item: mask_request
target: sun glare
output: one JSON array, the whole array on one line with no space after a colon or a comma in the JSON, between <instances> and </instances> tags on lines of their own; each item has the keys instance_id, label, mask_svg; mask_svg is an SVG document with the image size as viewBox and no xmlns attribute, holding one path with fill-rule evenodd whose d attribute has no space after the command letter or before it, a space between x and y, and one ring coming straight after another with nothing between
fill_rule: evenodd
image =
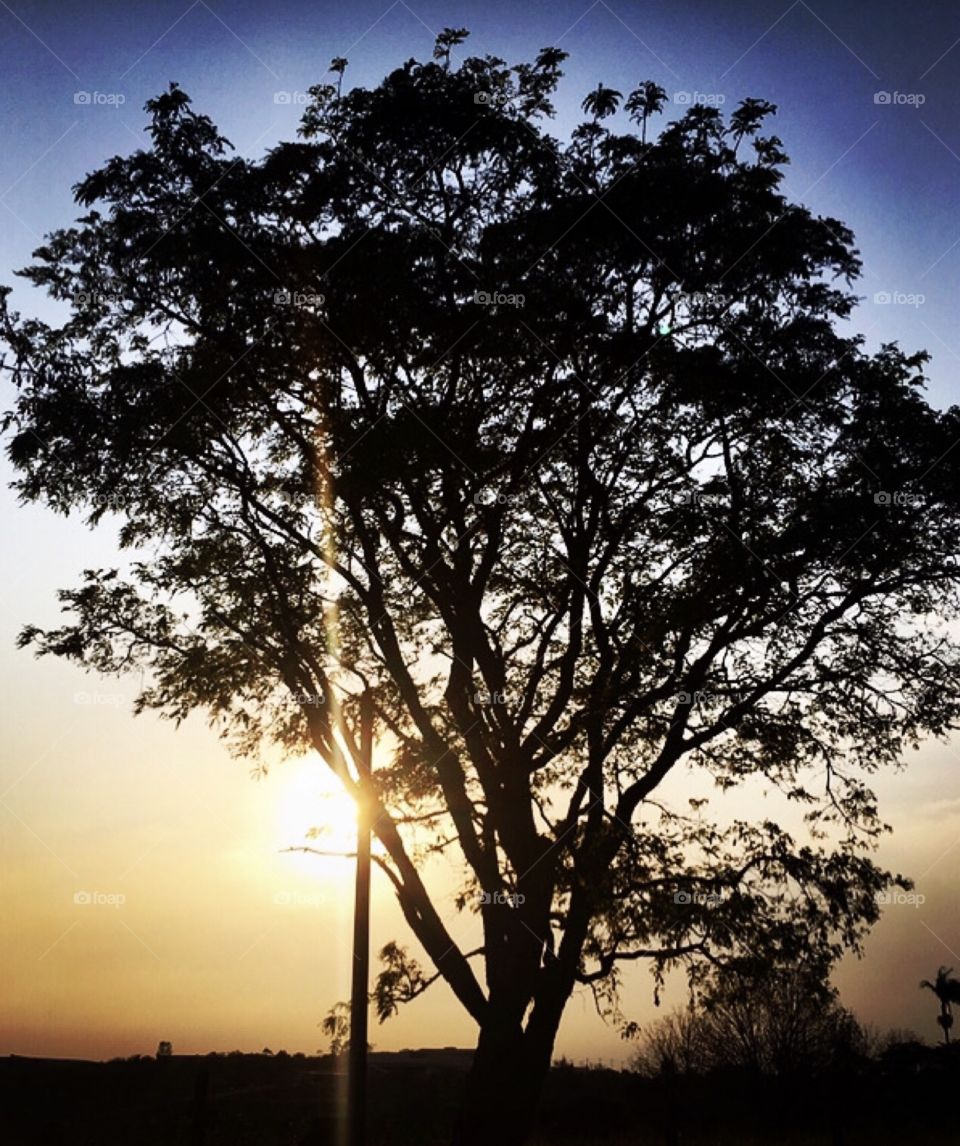
<instances>
[{"instance_id":1,"label":"sun glare","mask_svg":"<svg viewBox=\"0 0 960 1146\"><path fill-rule=\"evenodd\" d=\"M325 852L349 854L356 849L356 805L319 761L304 758L284 762L272 770L267 782L274 787L274 823L278 849L306 846ZM348 875L351 869L347 858L296 852L284 857L302 869L327 875ZM312 838L309 834L314 828L322 834Z\"/></svg>"}]
</instances>

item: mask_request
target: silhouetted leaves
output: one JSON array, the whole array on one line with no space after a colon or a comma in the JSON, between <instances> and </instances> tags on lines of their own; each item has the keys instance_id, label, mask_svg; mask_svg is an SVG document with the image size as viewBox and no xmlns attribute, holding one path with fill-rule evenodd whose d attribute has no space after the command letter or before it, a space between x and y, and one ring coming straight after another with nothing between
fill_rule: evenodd
<instances>
[{"instance_id":1,"label":"silhouetted leaves","mask_svg":"<svg viewBox=\"0 0 960 1146\"><path fill-rule=\"evenodd\" d=\"M71 615L60 629L24 629L23 642L105 672L144 671L139 705L178 719L202 709L249 755L271 740L296 753L315 749L349 786L361 692L370 691L389 760L371 788L387 870L415 936L472 1016L509 1043L537 1000L527 1032L541 1060L576 981L590 983L614 1016L619 966L642 957L655 968L816 953L828 962L861 938L891 877L863 854L884 828L864 777L926 735L956 728L958 651L945 622L956 618L960 411L934 411L923 396L925 357L888 345L872 356L845 328L861 263L848 228L784 198L780 139L761 134L774 106L749 99L728 115L697 105L647 138L666 93L650 82L626 96L601 84L583 100L588 119L561 142L543 131L565 54L554 48L514 67L493 56L451 61L466 33L452 28L439 37L433 61L408 61L372 89L343 86L345 59L312 92L298 138L258 160L227 156L229 145L176 85L148 104L150 145L89 175L75 190L88 215L48 237L24 276L72 307L60 328L1 311L18 398L5 423L20 496L118 524L128 567L94 572L61 599ZM457 854L466 873L458 902L482 918L487 986L483 989L429 899L415 861L438 850ZM704 796L744 784L779 795L807 821L715 819ZM396 947L386 969L384 1013L426 982ZM660 788L683 768L698 786L693 807L676 806ZM642 134L613 130L620 105Z\"/></svg>"}]
</instances>

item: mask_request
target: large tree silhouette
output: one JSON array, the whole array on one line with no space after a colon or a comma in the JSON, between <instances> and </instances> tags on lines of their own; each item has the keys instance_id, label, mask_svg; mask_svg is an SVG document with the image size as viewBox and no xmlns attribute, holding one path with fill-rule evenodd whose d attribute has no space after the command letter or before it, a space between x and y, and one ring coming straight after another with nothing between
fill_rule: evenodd
<instances>
[{"instance_id":1,"label":"large tree silhouette","mask_svg":"<svg viewBox=\"0 0 960 1146\"><path fill-rule=\"evenodd\" d=\"M106 673L145 670L138 706L178 719L202 709L249 755L266 741L317 754L373 812L385 870L416 940L480 1031L456 1142L517 1144L527 1135L562 1013L578 983L613 1012L622 964L646 959L656 972L761 958L783 966L802 953L830 958L862 937L889 877L867 855L882 827L866 778L928 732L944 734L957 720L957 649L943 625L957 613L959 415L934 411L922 396L924 358L887 346L874 355L837 323L851 314L859 262L849 230L783 197L781 141L762 132L773 107L751 99L728 116L700 106L654 133L664 93L650 83L625 97L601 85L583 103L589 117L562 142L544 131L564 54L552 48L513 68L493 57L450 61L465 33L452 31L429 62L410 61L372 90L337 82L314 87L299 138L256 160L239 157L177 86L148 103L150 146L110 161L75 188L87 215L49 238L25 276L73 308L61 328L3 313L7 361L20 392L8 421L22 497L117 522L125 559L62 594L68 623L52 632L26 628L22 642ZM478 913L479 952L458 946L425 883L423 850L457 855L464 874L459 910ZM708 797L738 784L779 793L808 818L790 831L779 814L714 815ZM391 762L359 789L354 768L360 695L369 690ZM433 976L391 944L376 998L382 1014L427 988Z\"/></svg>"}]
</instances>

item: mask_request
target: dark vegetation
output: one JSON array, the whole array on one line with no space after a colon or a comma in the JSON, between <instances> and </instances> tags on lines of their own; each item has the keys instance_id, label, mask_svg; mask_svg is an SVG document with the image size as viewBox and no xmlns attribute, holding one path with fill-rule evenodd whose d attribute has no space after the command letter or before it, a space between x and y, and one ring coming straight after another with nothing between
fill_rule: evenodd
<instances>
[{"instance_id":1,"label":"dark vegetation","mask_svg":"<svg viewBox=\"0 0 960 1146\"><path fill-rule=\"evenodd\" d=\"M547 1079L544 1102L533 1142L538 1146L663 1146L672 1142L690 1146L868 1146L904 1142L914 1146L953 1146L957 1136L950 1104L943 1099L960 1083L960 1057L953 1051L908 1042L890 1045L870 1056L853 1055L845 1069L824 1078L804 1070L781 1077L759 1075L744 1068L645 1077L639 1073L555 1066ZM343 1080L332 1057L236 1054L145 1058L104 1063L16 1058L0 1059L0 1139L8 1146L305 1146L334 1146L336 1119ZM470 1056L414 1051L405 1055L372 1055L370 1146L437 1146L448 1141ZM197 1079L205 1073L209 1079L205 1137L197 1136Z\"/></svg>"}]
</instances>

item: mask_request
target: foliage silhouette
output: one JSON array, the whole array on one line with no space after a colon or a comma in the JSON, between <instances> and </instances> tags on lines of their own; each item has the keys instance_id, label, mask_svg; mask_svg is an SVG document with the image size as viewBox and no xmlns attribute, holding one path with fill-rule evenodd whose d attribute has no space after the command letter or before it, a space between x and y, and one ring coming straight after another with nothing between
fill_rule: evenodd
<instances>
[{"instance_id":1,"label":"foliage silhouette","mask_svg":"<svg viewBox=\"0 0 960 1146\"><path fill-rule=\"evenodd\" d=\"M671 1013L644 1031L634 1066L646 1076L655 1076L665 1070L688 1075L737 1069L768 1076L834 1075L847 1061L867 1053L869 1036L840 1004L836 993L823 979L823 968L751 969L749 973L715 975L686 1010Z\"/></svg>"},{"instance_id":2,"label":"foliage silhouette","mask_svg":"<svg viewBox=\"0 0 960 1146\"><path fill-rule=\"evenodd\" d=\"M953 969L940 966L934 981L922 980L920 984L920 989L929 989L935 994L940 1004L940 1013L937 1017L937 1022L943 1033L944 1044L950 1044L950 1030L953 1025L952 1003L960 1003L960 981L953 977Z\"/></svg>"},{"instance_id":3,"label":"foliage silhouette","mask_svg":"<svg viewBox=\"0 0 960 1146\"><path fill-rule=\"evenodd\" d=\"M783 197L781 140L762 131L773 105L749 99L729 116L697 105L647 139L665 93L652 83L622 97L601 84L583 103L589 117L562 142L545 131L565 54L554 48L512 68L496 57L451 59L465 32L448 29L430 62L409 61L373 89L343 85L346 61L333 61L337 83L313 87L299 137L257 160L240 157L176 85L148 103L150 145L88 174L75 191L87 214L41 246L26 278L73 306L62 328L2 311L8 365L20 392L6 422L21 497L117 523L127 560L60 594L70 620L50 632L27 626L21 642L104 673L145 672L136 707L175 719L205 711L244 756L272 742L292 752L315 751L358 799L371 804L385 870L416 940L480 1031L457 1142L518 1144L528 1134L564 1007L579 983L615 1018L621 965L645 959L658 979L681 963L693 977L743 958L787 965L810 952L829 963L878 917L877 896L892 880L868 856L883 826L866 779L928 733L943 735L957 724L957 649L945 626L957 613L959 411L934 411L922 396L924 356L886 345L875 355L837 325L851 314L860 262L848 229ZM458 856L464 874L458 908L478 914L483 948L465 953L430 895L422 860L436 850ZM706 797L737 786L779 793L807 822L788 832L780 816L715 815ZM360 786L355 772L360 694L369 690L390 762ZM395 943L376 998L385 1015L427 980Z\"/></svg>"}]
</instances>

